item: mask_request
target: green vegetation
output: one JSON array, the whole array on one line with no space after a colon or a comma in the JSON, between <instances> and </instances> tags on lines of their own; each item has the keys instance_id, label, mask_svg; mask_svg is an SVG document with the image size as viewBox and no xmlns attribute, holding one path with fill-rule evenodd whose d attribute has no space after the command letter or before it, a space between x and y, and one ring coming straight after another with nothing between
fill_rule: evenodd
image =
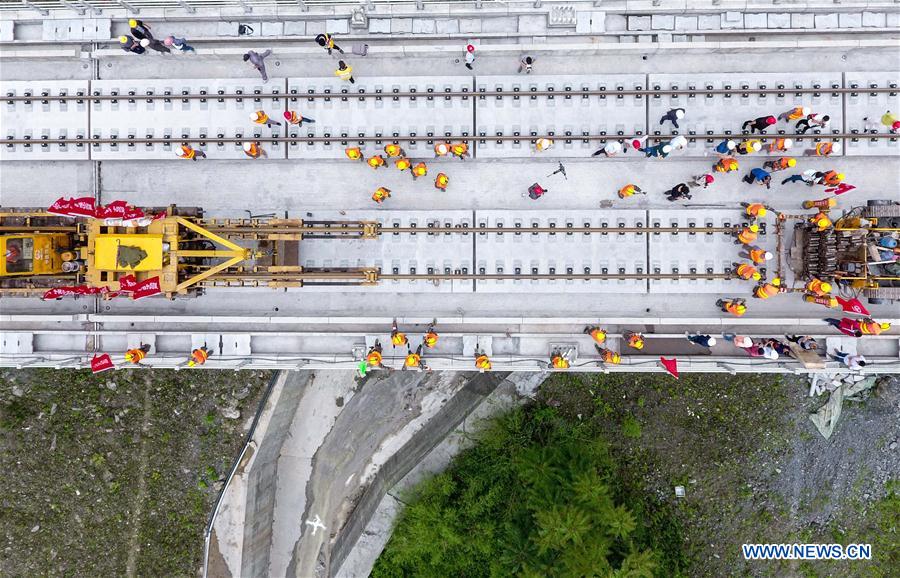
<instances>
[{"instance_id":1,"label":"green vegetation","mask_svg":"<svg viewBox=\"0 0 900 578\"><path fill-rule=\"evenodd\" d=\"M524 576L528 577L569 576L671 577L681 575L684 567L679 526L666 506L648 498L644 492L625 483L604 439L592 422L565 418L558 410L538 403L500 417L479 436L478 444L460 454L447 471L420 485L371 575L375 578L403 576ZM636 421L626 427L639 437L640 426Z\"/></svg>"}]
</instances>

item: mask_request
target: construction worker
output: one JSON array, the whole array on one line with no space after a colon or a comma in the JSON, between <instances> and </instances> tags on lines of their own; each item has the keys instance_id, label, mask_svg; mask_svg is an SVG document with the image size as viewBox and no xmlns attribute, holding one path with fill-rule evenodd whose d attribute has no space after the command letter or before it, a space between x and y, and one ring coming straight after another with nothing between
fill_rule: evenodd
<instances>
[{"instance_id":1,"label":"construction worker","mask_svg":"<svg viewBox=\"0 0 900 578\"><path fill-rule=\"evenodd\" d=\"M403 157L396 160L395 163L396 168L402 172L403 171L411 168L411 161L404 157Z\"/></svg>"},{"instance_id":2,"label":"construction worker","mask_svg":"<svg viewBox=\"0 0 900 578\"><path fill-rule=\"evenodd\" d=\"M811 209L816 208L821 210L826 211L836 206L837 202L835 198L831 197L826 199L814 200L808 200L803 202L802 205L804 209Z\"/></svg>"},{"instance_id":3,"label":"construction worker","mask_svg":"<svg viewBox=\"0 0 900 578\"><path fill-rule=\"evenodd\" d=\"M292 125L301 126L304 122L309 123L316 123L313 119L305 117L295 111L284 111L284 117L287 122Z\"/></svg>"},{"instance_id":4,"label":"construction worker","mask_svg":"<svg viewBox=\"0 0 900 578\"><path fill-rule=\"evenodd\" d=\"M449 177L445 173L441 172L436 176L434 184L435 188L445 192L449 182Z\"/></svg>"},{"instance_id":5,"label":"construction worker","mask_svg":"<svg viewBox=\"0 0 900 578\"><path fill-rule=\"evenodd\" d=\"M555 142L551 139L543 137L537 139L535 143L535 147L537 152L542 152L552 147Z\"/></svg>"},{"instance_id":6,"label":"construction worker","mask_svg":"<svg viewBox=\"0 0 900 578\"><path fill-rule=\"evenodd\" d=\"M197 365L201 365L205 364L211 353L209 349L205 345L201 347L194 349L191 353L191 358L188 362L188 366L192 367Z\"/></svg>"},{"instance_id":7,"label":"construction worker","mask_svg":"<svg viewBox=\"0 0 900 578\"><path fill-rule=\"evenodd\" d=\"M256 111L250 114L250 118L254 123L258 124L265 125L270 128L274 125L281 126L281 123L270 118L265 112L260 110L261 111Z\"/></svg>"},{"instance_id":8,"label":"construction worker","mask_svg":"<svg viewBox=\"0 0 900 578\"><path fill-rule=\"evenodd\" d=\"M372 195L372 200L381 205L385 200L391 196L390 193L392 192L388 189L383 187L379 187Z\"/></svg>"},{"instance_id":9,"label":"construction worker","mask_svg":"<svg viewBox=\"0 0 900 578\"><path fill-rule=\"evenodd\" d=\"M635 194L647 194L640 187L634 184L627 184L618 191L618 196L623 199L633 196Z\"/></svg>"},{"instance_id":10,"label":"construction worker","mask_svg":"<svg viewBox=\"0 0 900 578\"><path fill-rule=\"evenodd\" d=\"M717 172L723 173L727 173L737 171L739 167L738 161L735 158L728 156L721 158L718 162L713 165L713 169Z\"/></svg>"},{"instance_id":11,"label":"construction worker","mask_svg":"<svg viewBox=\"0 0 900 578\"><path fill-rule=\"evenodd\" d=\"M427 176L427 166L424 162L420 162L411 168L411 173L414 180L420 177Z\"/></svg>"},{"instance_id":12,"label":"construction worker","mask_svg":"<svg viewBox=\"0 0 900 578\"><path fill-rule=\"evenodd\" d=\"M461 160L464 160L464 158L469 156L468 149L468 144L465 142L461 142L459 143L455 143L450 145L450 151L453 155Z\"/></svg>"},{"instance_id":13,"label":"construction worker","mask_svg":"<svg viewBox=\"0 0 900 578\"><path fill-rule=\"evenodd\" d=\"M427 349L431 349L435 347L439 339L439 335L435 332L434 327L437 321L433 321L429 326L426 331L425 335L423 339L423 343Z\"/></svg>"},{"instance_id":14,"label":"construction worker","mask_svg":"<svg viewBox=\"0 0 900 578\"><path fill-rule=\"evenodd\" d=\"M147 24L140 20L136 19L129 19L128 24L132 35L139 40L144 39L152 39L153 36L149 29L151 28L149 24Z\"/></svg>"},{"instance_id":15,"label":"construction worker","mask_svg":"<svg viewBox=\"0 0 900 578\"><path fill-rule=\"evenodd\" d=\"M781 282L779 278L775 278L770 282L765 282L758 285L754 290L753 296L760 299L768 299L786 290L787 289L781 286Z\"/></svg>"},{"instance_id":16,"label":"construction worker","mask_svg":"<svg viewBox=\"0 0 900 578\"><path fill-rule=\"evenodd\" d=\"M714 148L714 152L719 155L730 156L731 152L736 148L736 144L733 140L727 139L720 143Z\"/></svg>"},{"instance_id":17,"label":"construction worker","mask_svg":"<svg viewBox=\"0 0 900 578\"><path fill-rule=\"evenodd\" d=\"M345 149L345 154L350 160L359 161L365 161L362 151L359 147L350 147Z\"/></svg>"},{"instance_id":18,"label":"construction worker","mask_svg":"<svg viewBox=\"0 0 900 578\"><path fill-rule=\"evenodd\" d=\"M669 156L673 149L672 145L668 143L661 143L656 145L640 148L636 147L640 152L644 152L647 157L656 157L665 158Z\"/></svg>"},{"instance_id":19,"label":"construction worker","mask_svg":"<svg viewBox=\"0 0 900 578\"><path fill-rule=\"evenodd\" d=\"M762 264L773 259L774 257L773 253L756 246L746 246L746 252L742 252L739 256L748 258L756 265Z\"/></svg>"},{"instance_id":20,"label":"construction worker","mask_svg":"<svg viewBox=\"0 0 900 578\"><path fill-rule=\"evenodd\" d=\"M750 217L755 219L765 217L769 208L765 204L761 203L752 203L742 202L741 204L745 209L746 214Z\"/></svg>"},{"instance_id":21,"label":"construction worker","mask_svg":"<svg viewBox=\"0 0 900 578\"><path fill-rule=\"evenodd\" d=\"M623 336L627 341L627 345L632 348L638 350L642 350L644 347L644 336L640 333L630 331L626 331Z\"/></svg>"},{"instance_id":22,"label":"construction worker","mask_svg":"<svg viewBox=\"0 0 900 578\"><path fill-rule=\"evenodd\" d=\"M897 134L900 130L900 119L889 110L879 119L878 123L868 117L864 117L863 120L865 122L864 129L866 132L877 133L881 126L886 127L890 133Z\"/></svg>"},{"instance_id":23,"label":"construction worker","mask_svg":"<svg viewBox=\"0 0 900 578\"><path fill-rule=\"evenodd\" d=\"M863 335L879 335L884 331L889 330L891 326L889 323L879 323L870 318L865 318L859 322L859 328Z\"/></svg>"},{"instance_id":24,"label":"construction worker","mask_svg":"<svg viewBox=\"0 0 900 578\"><path fill-rule=\"evenodd\" d=\"M817 227L817 230L820 232L824 231L833 226L832 222L825 212L820 211L809 219L810 223Z\"/></svg>"},{"instance_id":25,"label":"construction worker","mask_svg":"<svg viewBox=\"0 0 900 578\"><path fill-rule=\"evenodd\" d=\"M583 333L590 335L597 345L602 345L606 340L607 332L601 328L596 326L589 326L584 329Z\"/></svg>"},{"instance_id":26,"label":"construction worker","mask_svg":"<svg viewBox=\"0 0 900 578\"><path fill-rule=\"evenodd\" d=\"M779 115L778 118L780 120L784 120L788 122L793 122L805 117L811 113L811 111L808 107L797 106Z\"/></svg>"},{"instance_id":27,"label":"construction worker","mask_svg":"<svg viewBox=\"0 0 900 578\"><path fill-rule=\"evenodd\" d=\"M742 298L734 298L723 300L721 299L717 300L716 305L720 307L723 312L726 312L738 317L742 316L747 312L746 300Z\"/></svg>"},{"instance_id":28,"label":"construction worker","mask_svg":"<svg viewBox=\"0 0 900 578\"><path fill-rule=\"evenodd\" d=\"M788 157L782 157L771 160L764 163L763 167L770 170L772 172L776 172L796 166L796 159Z\"/></svg>"},{"instance_id":29,"label":"construction worker","mask_svg":"<svg viewBox=\"0 0 900 578\"><path fill-rule=\"evenodd\" d=\"M144 359L152 347L148 344L141 344L138 348L130 349L126 352L124 357L125 361L137 365Z\"/></svg>"},{"instance_id":30,"label":"construction worker","mask_svg":"<svg viewBox=\"0 0 900 578\"><path fill-rule=\"evenodd\" d=\"M554 369L567 369L570 367L570 363L568 359L558 350L554 350L551 355L550 363L550 367Z\"/></svg>"},{"instance_id":31,"label":"construction worker","mask_svg":"<svg viewBox=\"0 0 900 578\"><path fill-rule=\"evenodd\" d=\"M817 278L814 278L805 285L805 290L817 296L824 296L831 293L832 287L830 283L821 280Z\"/></svg>"},{"instance_id":32,"label":"construction worker","mask_svg":"<svg viewBox=\"0 0 900 578\"><path fill-rule=\"evenodd\" d=\"M743 141L737 144L734 152L735 152L741 155L745 155L758 152L762 149L762 144L760 140L753 139L751 140Z\"/></svg>"},{"instance_id":33,"label":"construction worker","mask_svg":"<svg viewBox=\"0 0 900 578\"><path fill-rule=\"evenodd\" d=\"M197 150L193 148L187 143L183 143L176 152L176 154L179 158L196 161L200 158L206 158L207 156L204 151Z\"/></svg>"},{"instance_id":34,"label":"construction worker","mask_svg":"<svg viewBox=\"0 0 900 578\"><path fill-rule=\"evenodd\" d=\"M379 155L375 155L366 160L368 165L374 169L382 168L385 164L385 160L383 156Z\"/></svg>"},{"instance_id":35,"label":"construction worker","mask_svg":"<svg viewBox=\"0 0 900 578\"><path fill-rule=\"evenodd\" d=\"M263 150L259 142L247 142L243 143L243 149L246 155L252 158L257 159L261 157L267 157L267 153Z\"/></svg>"},{"instance_id":36,"label":"construction worker","mask_svg":"<svg viewBox=\"0 0 900 578\"><path fill-rule=\"evenodd\" d=\"M660 118L659 125L663 125L667 121L671 122L674 128L679 129L678 120L684 118L685 113L685 109L681 108L675 108L668 111Z\"/></svg>"},{"instance_id":37,"label":"construction worker","mask_svg":"<svg viewBox=\"0 0 900 578\"><path fill-rule=\"evenodd\" d=\"M756 240L758 236L759 226L755 223L752 224L744 227L737 233L735 243L738 244L748 245Z\"/></svg>"},{"instance_id":38,"label":"construction worker","mask_svg":"<svg viewBox=\"0 0 900 578\"><path fill-rule=\"evenodd\" d=\"M828 156L832 154L840 154L842 147L840 143L834 142L823 142L815 144L814 153L817 156Z\"/></svg>"},{"instance_id":39,"label":"construction worker","mask_svg":"<svg viewBox=\"0 0 900 578\"><path fill-rule=\"evenodd\" d=\"M140 45L140 40L124 35L123 35L118 37L122 49L127 52L131 52L137 54L144 54L146 51L146 49Z\"/></svg>"},{"instance_id":40,"label":"construction worker","mask_svg":"<svg viewBox=\"0 0 900 578\"><path fill-rule=\"evenodd\" d=\"M598 156L601 154L605 155L607 158L615 156L622 152L623 148L619 142L615 141L608 141L603 147L592 153L592 156Z\"/></svg>"},{"instance_id":41,"label":"construction worker","mask_svg":"<svg viewBox=\"0 0 900 578\"><path fill-rule=\"evenodd\" d=\"M352 67L348 65L343 61L339 61L338 67L333 73L341 79L339 80L351 82L351 84L355 83L355 80L352 75Z\"/></svg>"},{"instance_id":42,"label":"construction worker","mask_svg":"<svg viewBox=\"0 0 900 578\"><path fill-rule=\"evenodd\" d=\"M443 157L450 153L450 147L449 143L443 142L439 142L434 145L434 149L435 157Z\"/></svg>"},{"instance_id":43,"label":"construction worker","mask_svg":"<svg viewBox=\"0 0 900 578\"><path fill-rule=\"evenodd\" d=\"M391 335L391 341L394 348L404 345L408 345L408 339L405 334L399 331L396 320L395 318L392 324Z\"/></svg>"},{"instance_id":44,"label":"construction worker","mask_svg":"<svg viewBox=\"0 0 900 578\"><path fill-rule=\"evenodd\" d=\"M775 116L768 115L770 116L761 117L751 120L745 121L742 126L742 130L745 131L749 128L752 135L758 131L763 134L772 125L776 124L777 120Z\"/></svg>"},{"instance_id":45,"label":"construction worker","mask_svg":"<svg viewBox=\"0 0 900 578\"><path fill-rule=\"evenodd\" d=\"M692 180L687 183L690 188L694 188L701 187L705 189L716 180L713 175L709 173L705 173L700 175L696 175Z\"/></svg>"},{"instance_id":46,"label":"construction worker","mask_svg":"<svg viewBox=\"0 0 900 578\"><path fill-rule=\"evenodd\" d=\"M487 355L479 351L475 351L475 365L481 372L488 371L492 370L492 364L490 360Z\"/></svg>"},{"instance_id":47,"label":"construction worker","mask_svg":"<svg viewBox=\"0 0 900 578\"><path fill-rule=\"evenodd\" d=\"M422 360L422 354L423 346L421 343L414 353L408 345L408 353L404 361L403 370L410 368L426 369Z\"/></svg>"},{"instance_id":48,"label":"construction worker","mask_svg":"<svg viewBox=\"0 0 900 578\"><path fill-rule=\"evenodd\" d=\"M401 157L405 157L405 151L398 144L394 143L389 144L385 145L384 150L385 154L390 158Z\"/></svg>"},{"instance_id":49,"label":"construction worker","mask_svg":"<svg viewBox=\"0 0 900 578\"><path fill-rule=\"evenodd\" d=\"M318 45L326 49L328 55L331 55L333 50L338 50L342 55L344 52L340 47L335 44L334 39L332 35L327 33L321 33L316 36L315 40Z\"/></svg>"},{"instance_id":50,"label":"construction worker","mask_svg":"<svg viewBox=\"0 0 900 578\"><path fill-rule=\"evenodd\" d=\"M822 130L826 129L830 120L830 115L824 115L819 118L818 113L812 113L803 118L798 121L795 126L795 131L799 134L804 134L811 128L818 128Z\"/></svg>"},{"instance_id":51,"label":"construction worker","mask_svg":"<svg viewBox=\"0 0 900 578\"><path fill-rule=\"evenodd\" d=\"M600 354L601 360L604 364L619 365L621 360L620 354L609 349L600 347L600 346L595 344L595 347L598 353Z\"/></svg>"},{"instance_id":52,"label":"construction worker","mask_svg":"<svg viewBox=\"0 0 900 578\"><path fill-rule=\"evenodd\" d=\"M769 152L785 152L790 149L793 145L793 140L788 138L776 138L769 144Z\"/></svg>"},{"instance_id":53,"label":"construction worker","mask_svg":"<svg viewBox=\"0 0 900 578\"><path fill-rule=\"evenodd\" d=\"M379 340L376 340L374 345L369 350L366 357L366 365L369 367L382 367L383 356L382 355L382 347Z\"/></svg>"},{"instance_id":54,"label":"construction worker","mask_svg":"<svg viewBox=\"0 0 900 578\"><path fill-rule=\"evenodd\" d=\"M733 265L736 276L744 280L751 280L758 281L762 278L760 272L753 266L749 264L735 262Z\"/></svg>"},{"instance_id":55,"label":"construction worker","mask_svg":"<svg viewBox=\"0 0 900 578\"><path fill-rule=\"evenodd\" d=\"M824 172L821 176L817 175L820 184L831 186L837 186L845 177L845 175L834 170L829 170Z\"/></svg>"}]
</instances>

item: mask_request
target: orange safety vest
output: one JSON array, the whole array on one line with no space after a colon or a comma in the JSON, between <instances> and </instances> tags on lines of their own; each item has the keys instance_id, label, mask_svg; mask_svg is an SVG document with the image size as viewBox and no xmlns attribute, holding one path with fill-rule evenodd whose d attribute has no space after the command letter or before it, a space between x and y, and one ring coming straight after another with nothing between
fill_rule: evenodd
<instances>
[{"instance_id":1,"label":"orange safety vest","mask_svg":"<svg viewBox=\"0 0 900 578\"><path fill-rule=\"evenodd\" d=\"M766 260L765 256L766 252L764 249L758 248L754 248L749 251L749 257L753 263L758 264L764 263Z\"/></svg>"},{"instance_id":2,"label":"orange safety vest","mask_svg":"<svg viewBox=\"0 0 900 578\"><path fill-rule=\"evenodd\" d=\"M145 358L146 354L143 349L131 349L126 352L125 356L125 360L135 364L138 364Z\"/></svg>"},{"instance_id":3,"label":"orange safety vest","mask_svg":"<svg viewBox=\"0 0 900 578\"><path fill-rule=\"evenodd\" d=\"M823 296L829 294L831 290L831 285L819 279L814 278L805 286L806 290L818 296Z\"/></svg>"},{"instance_id":4,"label":"orange safety vest","mask_svg":"<svg viewBox=\"0 0 900 578\"><path fill-rule=\"evenodd\" d=\"M201 365L205 363L209 357L209 353L203 348L199 348L192 351L192 361L196 364Z\"/></svg>"},{"instance_id":5,"label":"orange safety vest","mask_svg":"<svg viewBox=\"0 0 900 578\"><path fill-rule=\"evenodd\" d=\"M445 191L449 183L449 179L447 175L443 173L439 173L435 180L435 187L441 190Z\"/></svg>"},{"instance_id":6,"label":"orange safety vest","mask_svg":"<svg viewBox=\"0 0 900 578\"><path fill-rule=\"evenodd\" d=\"M450 146L446 143L436 143L434 147L435 156L438 157L447 155L450 151Z\"/></svg>"},{"instance_id":7,"label":"orange safety vest","mask_svg":"<svg viewBox=\"0 0 900 578\"><path fill-rule=\"evenodd\" d=\"M390 191L384 187L380 187L372 194L372 200L377 203L381 203L385 200L390 197Z\"/></svg>"},{"instance_id":8,"label":"orange safety vest","mask_svg":"<svg viewBox=\"0 0 900 578\"><path fill-rule=\"evenodd\" d=\"M356 147L353 147L345 149L345 153L347 157L351 160L362 160L363 156L360 148Z\"/></svg>"},{"instance_id":9,"label":"orange safety vest","mask_svg":"<svg viewBox=\"0 0 900 578\"><path fill-rule=\"evenodd\" d=\"M408 341L404 333L398 331L392 332L391 339L393 346L399 346L404 344Z\"/></svg>"},{"instance_id":10,"label":"orange safety vest","mask_svg":"<svg viewBox=\"0 0 900 578\"><path fill-rule=\"evenodd\" d=\"M381 365L382 361L382 354L376 350L373 350L368 353L366 360L367 364L371 366L377 366Z\"/></svg>"},{"instance_id":11,"label":"orange safety vest","mask_svg":"<svg viewBox=\"0 0 900 578\"><path fill-rule=\"evenodd\" d=\"M738 164L737 160L732 157L726 157L719 160L714 167L717 172L726 173L738 170Z\"/></svg>"},{"instance_id":12,"label":"orange safety vest","mask_svg":"<svg viewBox=\"0 0 900 578\"><path fill-rule=\"evenodd\" d=\"M786 151L790 149L786 145L786 139L782 138L777 138L770 144L769 149L771 151Z\"/></svg>"},{"instance_id":13,"label":"orange safety vest","mask_svg":"<svg viewBox=\"0 0 900 578\"><path fill-rule=\"evenodd\" d=\"M635 185L629 184L619 190L618 195L623 199L631 196L635 194Z\"/></svg>"},{"instance_id":14,"label":"orange safety vest","mask_svg":"<svg viewBox=\"0 0 900 578\"><path fill-rule=\"evenodd\" d=\"M266 124L269 120L269 116L263 111L257 111L254 113L256 117L254 120L255 123L260 124Z\"/></svg>"},{"instance_id":15,"label":"orange safety vest","mask_svg":"<svg viewBox=\"0 0 900 578\"><path fill-rule=\"evenodd\" d=\"M400 158L395 161L395 166L401 171L411 168L411 163L408 159L404 158Z\"/></svg>"},{"instance_id":16,"label":"orange safety vest","mask_svg":"<svg viewBox=\"0 0 900 578\"><path fill-rule=\"evenodd\" d=\"M395 144L389 144L384 147L385 153L390 157L399 157L402 153L402 149L399 145Z\"/></svg>"},{"instance_id":17,"label":"orange safety vest","mask_svg":"<svg viewBox=\"0 0 900 578\"><path fill-rule=\"evenodd\" d=\"M763 299L767 299L779 293L780 292L780 288L770 283L766 283L756 287L754 294L757 298Z\"/></svg>"},{"instance_id":18,"label":"orange safety vest","mask_svg":"<svg viewBox=\"0 0 900 578\"><path fill-rule=\"evenodd\" d=\"M827 229L832 226L832 222L825 213L820 212L810 218L810 222L818 227L818 231L823 231Z\"/></svg>"},{"instance_id":19,"label":"orange safety vest","mask_svg":"<svg viewBox=\"0 0 900 578\"><path fill-rule=\"evenodd\" d=\"M753 275L758 273L756 268L750 265L746 264L740 264L736 269L736 274L741 278L745 280L749 280L755 276Z\"/></svg>"},{"instance_id":20,"label":"orange safety vest","mask_svg":"<svg viewBox=\"0 0 900 578\"><path fill-rule=\"evenodd\" d=\"M194 149L186 145L182 145L181 148L182 153L181 158L190 160L194 158L196 153Z\"/></svg>"},{"instance_id":21,"label":"orange safety vest","mask_svg":"<svg viewBox=\"0 0 900 578\"><path fill-rule=\"evenodd\" d=\"M766 210L765 204L759 203L751 203L746 208L746 212L749 216L754 217L759 217L760 213Z\"/></svg>"},{"instance_id":22,"label":"orange safety vest","mask_svg":"<svg viewBox=\"0 0 900 578\"><path fill-rule=\"evenodd\" d=\"M429 348L433 348L436 344L439 338L438 334L432 331L427 333L424 338L424 344Z\"/></svg>"},{"instance_id":23,"label":"orange safety vest","mask_svg":"<svg viewBox=\"0 0 900 578\"><path fill-rule=\"evenodd\" d=\"M756 240L758 236L758 233L752 231L749 227L744 227L740 232L737 237L739 241L743 244L748 244Z\"/></svg>"},{"instance_id":24,"label":"orange safety vest","mask_svg":"<svg viewBox=\"0 0 900 578\"><path fill-rule=\"evenodd\" d=\"M411 353L406 356L405 362L405 366L410 367L416 367L420 365L421 356L415 353Z\"/></svg>"},{"instance_id":25,"label":"orange safety vest","mask_svg":"<svg viewBox=\"0 0 900 578\"><path fill-rule=\"evenodd\" d=\"M829 142L824 142L820 143L817 143L815 147L815 154L818 156L827 156L831 154L833 150L833 143Z\"/></svg>"},{"instance_id":26,"label":"orange safety vest","mask_svg":"<svg viewBox=\"0 0 900 578\"><path fill-rule=\"evenodd\" d=\"M736 316L743 316L746 312L747 309L745 305L729 301L725 303L725 307L726 311Z\"/></svg>"},{"instance_id":27,"label":"orange safety vest","mask_svg":"<svg viewBox=\"0 0 900 578\"><path fill-rule=\"evenodd\" d=\"M831 170L824 174L823 179L826 184L831 185L836 185L840 183L842 179L838 175L837 171Z\"/></svg>"},{"instance_id":28,"label":"orange safety vest","mask_svg":"<svg viewBox=\"0 0 900 578\"><path fill-rule=\"evenodd\" d=\"M450 150L452 154L459 157L463 157L467 153L468 149L468 145L465 143L459 143L451 145Z\"/></svg>"},{"instance_id":29,"label":"orange safety vest","mask_svg":"<svg viewBox=\"0 0 900 578\"><path fill-rule=\"evenodd\" d=\"M489 370L492 368L492 364L487 356L483 354L476 356L475 365L476 367L483 370Z\"/></svg>"},{"instance_id":30,"label":"orange safety vest","mask_svg":"<svg viewBox=\"0 0 900 578\"><path fill-rule=\"evenodd\" d=\"M385 163L385 159L380 155L376 155L371 157L367 160L369 166L376 169L382 167Z\"/></svg>"},{"instance_id":31,"label":"orange safety vest","mask_svg":"<svg viewBox=\"0 0 900 578\"><path fill-rule=\"evenodd\" d=\"M773 170L783 170L791 167L790 162L795 159L788 157L782 157L773 161Z\"/></svg>"},{"instance_id":32,"label":"orange safety vest","mask_svg":"<svg viewBox=\"0 0 900 578\"><path fill-rule=\"evenodd\" d=\"M418 177L427 175L427 166L423 161L413 167L412 172L413 176Z\"/></svg>"},{"instance_id":33,"label":"orange safety vest","mask_svg":"<svg viewBox=\"0 0 900 578\"><path fill-rule=\"evenodd\" d=\"M596 329L591 330L590 335L597 344L601 344L605 342L607 334L604 330L598 328L594 328Z\"/></svg>"},{"instance_id":34,"label":"orange safety vest","mask_svg":"<svg viewBox=\"0 0 900 578\"><path fill-rule=\"evenodd\" d=\"M628 346L633 348L639 350L643 349L644 345L644 341L643 337L639 334L631 334L628 342Z\"/></svg>"},{"instance_id":35,"label":"orange safety vest","mask_svg":"<svg viewBox=\"0 0 900 578\"><path fill-rule=\"evenodd\" d=\"M861 333L868 335L880 335L883 331L881 325L873 320L862 320L859 325Z\"/></svg>"},{"instance_id":36,"label":"orange safety vest","mask_svg":"<svg viewBox=\"0 0 900 578\"><path fill-rule=\"evenodd\" d=\"M249 151L245 150L245 153L249 156L253 158L257 158L261 155L260 148L258 144L254 142L255 143L251 143Z\"/></svg>"},{"instance_id":37,"label":"orange safety vest","mask_svg":"<svg viewBox=\"0 0 900 578\"><path fill-rule=\"evenodd\" d=\"M608 363L617 365L621 362L621 357L619 353L618 353L605 348L601 350L601 358L604 363Z\"/></svg>"},{"instance_id":38,"label":"orange safety vest","mask_svg":"<svg viewBox=\"0 0 900 578\"><path fill-rule=\"evenodd\" d=\"M559 355L554 355L551 359L551 365L555 368L562 369L566 369L570 367L569 361L566 358Z\"/></svg>"},{"instance_id":39,"label":"orange safety vest","mask_svg":"<svg viewBox=\"0 0 900 578\"><path fill-rule=\"evenodd\" d=\"M799 106L792 109L787 115L787 119L791 121L798 120L804 117L804 111L802 106Z\"/></svg>"}]
</instances>

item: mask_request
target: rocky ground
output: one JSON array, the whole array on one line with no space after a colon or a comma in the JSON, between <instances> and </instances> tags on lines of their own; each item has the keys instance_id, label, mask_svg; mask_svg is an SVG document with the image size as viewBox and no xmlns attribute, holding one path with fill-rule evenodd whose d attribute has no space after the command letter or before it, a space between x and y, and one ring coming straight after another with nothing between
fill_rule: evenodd
<instances>
[{"instance_id":1,"label":"rocky ground","mask_svg":"<svg viewBox=\"0 0 900 578\"><path fill-rule=\"evenodd\" d=\"M203 531L216 494L236 455L270 376L268 372L164 371L126 370L92 375L90 371L0 370L0 469L4 485L0 500L0 574L10 576L195 576L200 567L203 548Z\"/></svg>"},{"instance_id":2,"label":"rocky ground","mask_svg":"<svg viewBox=\"0 0 900 578\"><path fill-rule=\"evenodd\" d=\"M543 383L539 397L580 419L596 419L606 427L620 457L647 489L674 503L682 522L686 550L692 563L691 576L889 576L900 564L900 511L896 497L900 466L900 379L885 377L870 397L861 403L845 402L842 418L830 440L822 439L807 416L825 402L827 396L809 399L807 379L763 375L755 376L686 375L678 381L657 376L603 375L583 377L560 374ZM873 562L744 562L740 544L759 542L873 543ZM685 486L685 498L675 498L674 486Z\"/></svg>"}]
</instances>

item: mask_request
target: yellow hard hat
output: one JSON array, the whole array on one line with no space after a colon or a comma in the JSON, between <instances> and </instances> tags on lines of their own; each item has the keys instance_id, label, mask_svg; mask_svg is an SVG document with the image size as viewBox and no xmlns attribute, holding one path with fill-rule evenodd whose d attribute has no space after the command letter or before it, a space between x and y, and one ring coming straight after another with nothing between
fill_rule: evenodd
<instances>
[{"instance_id":1,"label":"yellow hard hat","mask_svg":"<svg viewBox=\"0 0 900 578\"><path fill-rule=\"evenodd\" d=\"M778 279L777 277L772 280L772 284L775 286L779 286L781 285L781 281L779 277Z\"/></svg>"},{"instance_id":2,"label":"yellow hard hat","mask_svg":"<svg viewBox=\"0 0 900 578\"><path fill-rule=\"evenodd\" d=\"M137 26L137 20L135 19L130 19L129 22L129 27L133 28Z\"/></svg>"},{"instance_id":3,"label":"yellow hard hat","mask_svg":"<svg viewBox=\"0 0 900 578\"><path fill-rule=\"evenodd\" d=\"M758 211L758 216L760 217L764 217L767 213L767 209L764 207Z\"/></svg>"},{"instance_id":4,"label":"yellow hard hat","mask_svg":"<svg viewBox=\"0 0 900 578\"><path fill-rule=\"evenodd\" d=\"M794 167L796 164L796 159L792 158L788 159L787 163L789 167Z\"/></svg>"},{"instance_id":5,"label":"yellow hard hat","mask_svg":"<svg viewBox=\"0 0 900 578\"><path fill-rule=\"evenodd\" d=\"M885 322L879 324L881 328L881 329L886 330L890 329L891 325L890 323Z\"/></svg>"},{"instance_id":6,"label":"yellow hard hat","mask_svg":"<svg viewBox=\"0 0 900 578\"><path fill-rule=\"evenodd\" d=\"M614 352L612 356L612 362L615 363L619 363L621 359L620 353Z\"/></svg>"},{"instance_id":7,"label":"yellow hard hat","mask_svg":"<svg viewBox=\"0 0 900 578\"><path fill-rule=\"evenodd\" d=\"M755 233L759 231L759 227L758 225L754 223L755 224L750 225L749 230Z\"/></svg>"},{"instance_id":8,"label":"yellow hard hat","mask_svg":"<svg viewBox=\"0 0 900 578\"><path fill-rule=\"evenodd\" d=\"M830 293L832 288L831 284L827 282L822 282L820 286L821 290L826 293Z\"/></svg>"},{"instance_id":9,"label":"yellow hard hat","mask_svg":"<svg viewBox=\"0 0 900 578\"><path fill-rule=\"evenodd\" d=\"M837 176L837 178L843 180L845 177L844 173L838 173Z\"/></svg>"},{"instance_id":10,"label":"yellow hard hat","mask_svg":"<svg viewBox=\"0 0 900 578\"><path fill-rule=\"evenodd\" d=\"M761 278L761 274L758 272L754 272L752 276L753 279L759 281Z\"/></svg>"},{"instance_id":11,"label":"yellow hard hat","mask_svg":"<svg viewBox=\"0 0 900 578\"><path fill-rule=\"evenodd\" d=\"M123 35L118 37L120 43L123 44L127 43L129 39L128 38L127 36Z\"/></svg>"}]
</instances>

